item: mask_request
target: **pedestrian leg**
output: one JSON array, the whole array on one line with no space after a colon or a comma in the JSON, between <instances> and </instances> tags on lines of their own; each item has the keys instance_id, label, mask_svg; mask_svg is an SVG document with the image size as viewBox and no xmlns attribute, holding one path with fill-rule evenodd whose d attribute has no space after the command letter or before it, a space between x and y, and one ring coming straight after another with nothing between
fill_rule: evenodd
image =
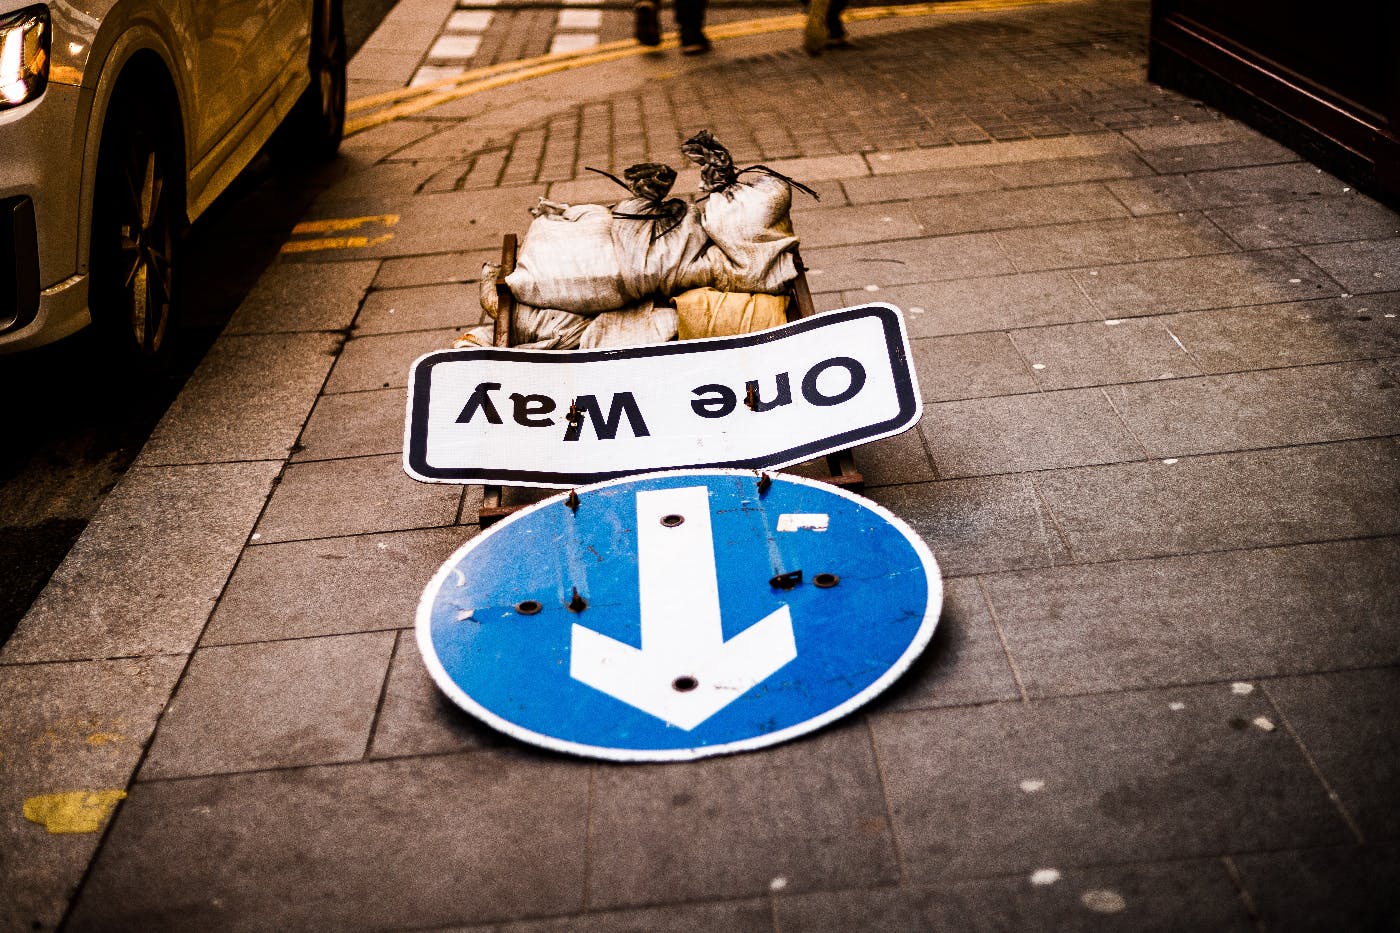
<instances>
[{"instance_id":1,"label":"pedestrian leg","mask_svg":"<svg viewBox=\"0 0 1400 933\"><path fill-rule=\"evenodd\" d=\"M842 19L842 15L850 0L831 0L826 17L827 35L825 47L829 49L835 48L839 49L856 47L849 37Z\"/></svg>"},{"instance_id":2,"label":"pedestrian leg","mask_svg":"<svg viewBox=\"0 0 1400 933\"><path fill-rule=\"evenodd\" d=\"M641 45L653 47L659 45L661 40L659 22L658 0L637 0L634 4L634 22L635 38Z\"/></svg>"},{"instance_id":3,"label":"pedestrian leg","mask_svg":"<svg viewBox=\"0 0 1400 933\"><path fill-rule=\"evenodd\" d=\"M674 0L674 14L680 34L681 51L682 55L697 55L710 52L711 44L704 32L704 19L707 0Z\"/></svg>"},{"instance_id":4,"label":"pedestrian leg","mask_svg":"<svg viewBox=\"0 0 1400 933\"><path fill-rule=\"evenodd\" d=\"M834 0L809 0L808 4L807 17L803 35L803 48L810 55L819 55L824 47L829 36L828 29L828 15Z\"/></svg>"}]
</instances>

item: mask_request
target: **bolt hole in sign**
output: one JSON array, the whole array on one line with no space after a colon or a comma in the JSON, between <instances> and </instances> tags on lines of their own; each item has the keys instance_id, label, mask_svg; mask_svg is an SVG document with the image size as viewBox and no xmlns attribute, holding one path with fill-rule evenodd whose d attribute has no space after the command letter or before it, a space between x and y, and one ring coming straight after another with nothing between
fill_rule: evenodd
<instances>
[{"instance_id":1,"label":"bolt hole in sign","mask_svg":"<svg viewBox=\"0 0 1400 933\"><path fill-rule=\"evenodd\" d=\"M874 304L820 314L760 333L608 350L540 351L492 348L436 351L419 358L411 368L404 450L404 469L418 481L565 487L657 470L709 467L776 468L903 432L917 422L922 410L902 318L894 306Z\"/></svg>"},{"instance_id":2,"label":"bolt hole in sign","mask_svg":"<svg viewBox=\"0 0 1400 933\"><path fill-rule=\"evenodd\" d=\"M732 470L666 472L604 482L542 500L467 541L438 571L423 594L416 621L419 649L435 682L457 705L502 732L536 745L580 755L620 761L675 761L758 748L809 732L858 708L892 684L929 644L941 610L942 588L937 562L915 532L880 506L824 482Z\"/></svg>"}]
</instances>

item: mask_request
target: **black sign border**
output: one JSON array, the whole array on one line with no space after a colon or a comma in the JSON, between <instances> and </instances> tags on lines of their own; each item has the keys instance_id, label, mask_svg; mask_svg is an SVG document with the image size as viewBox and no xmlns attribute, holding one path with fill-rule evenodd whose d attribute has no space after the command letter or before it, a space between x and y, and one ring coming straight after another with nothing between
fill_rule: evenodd
<instances>
[{"instance_id":1,"label":"black sign border","mask_svg":"<svg viewBox=\"0 0 1400 933\"><path fill-rule=\"evenodd\" d=\"M677 341L638 347L568 352L487 348L436 351L417 360L411 372L409 422L406 432L405 465L410 475L428 482L459 483L515 483L561 488L652 472L721 468L756 469L779 468L868 441L890 436L913 424L920 410L899 309L887 304L869 304L810 316L775 329L750 334L693 341ZM433 368L439 364L487 357L505 360L568 364L682 354L758 346L779 341L794 334L868 317L880 318L892 366L899 411L895 417L865 428L844 432L774 453L757 460L704 462L603 472L571 473L462 467L431 467L426 460L428 406Z\"/></svg>"}]
</instances>

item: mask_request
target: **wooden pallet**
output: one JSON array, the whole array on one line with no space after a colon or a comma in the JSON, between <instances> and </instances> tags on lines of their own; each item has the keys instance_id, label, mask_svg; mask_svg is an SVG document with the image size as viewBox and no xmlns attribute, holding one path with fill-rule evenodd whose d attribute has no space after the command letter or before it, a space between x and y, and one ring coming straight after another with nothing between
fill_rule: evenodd
<instances>
[{"instance_id":1,"label":"wooden pallet","mask_svg":"<svg viewBox=\"0 0 1400 933\"><path fill-rule=\"evenodd\" d=\"M501 260L501 271L497 284L498 311L494 323L493 344L497 347L509 347L516 301L505 283L505 277L514 271L519 242L515 234L505 234L503 242ZM806 268L798 253L793 251L797 274L791 288L790 302L786 312L789 323L816 314L806 275ZM825 456L830 475L824 480L835 485L857 489L863 486L864 478L857 468L850 450L843 450ZM484 488L483 499L479 513L480 524L485 527L531 503L505 503L505 487L488 483Z\"/></svg>"}]
</instances>

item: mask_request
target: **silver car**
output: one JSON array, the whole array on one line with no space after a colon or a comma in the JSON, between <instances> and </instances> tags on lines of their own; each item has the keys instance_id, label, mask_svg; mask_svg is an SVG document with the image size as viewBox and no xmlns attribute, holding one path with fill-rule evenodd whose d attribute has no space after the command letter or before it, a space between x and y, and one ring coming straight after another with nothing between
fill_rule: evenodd
<instances>
[{"instance_id":1,"label":"silver car","mask_svg":"<svg viewBox=\"0 0 1400 933\"><path fill-rule=\"evenodd\" d=\"M44 5L0 0L0 354L53 342L93 322L110 336L112 349L142 358L161 352L179 288L181 239L184 229L205 210L268 141L295 158L318 161L335 155L344 122L346 49L340 0L58 0Z\"/></svg>"}]
</instances>

